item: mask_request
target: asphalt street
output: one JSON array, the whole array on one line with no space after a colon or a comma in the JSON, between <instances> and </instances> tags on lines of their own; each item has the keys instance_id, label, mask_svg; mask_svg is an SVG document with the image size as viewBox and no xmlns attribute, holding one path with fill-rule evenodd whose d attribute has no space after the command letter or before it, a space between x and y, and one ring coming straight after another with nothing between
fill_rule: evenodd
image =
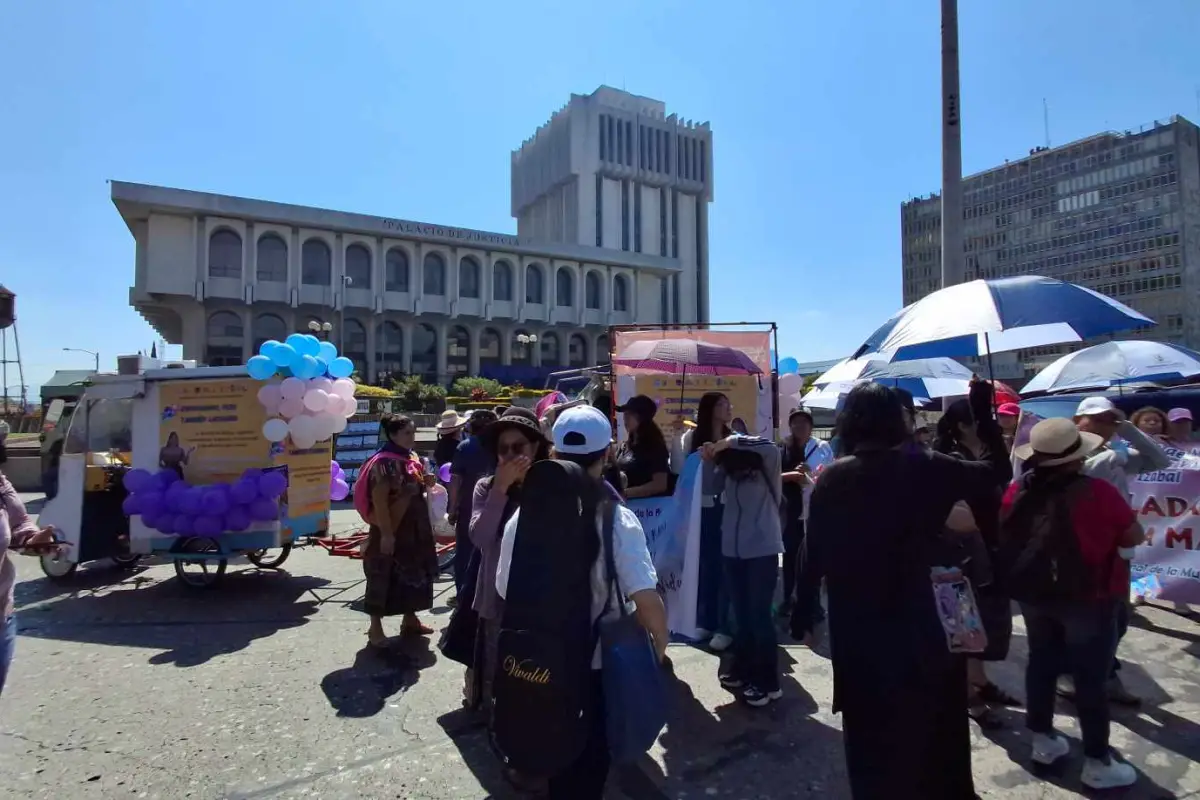
<instances>
[{"instance_id":1,"label":"asphalt street","mask_svg":"<svg viewBox=\"0 0 1200 800\"><path fill-rule=\"evenodd\" d=\"M278 573L237 564L212 591L180 586L167 562L120 573L102 562L82 570L65 586L44 579L35 559L20 559L16 595L20 629L16 658L0 708L0 796L7 798L182 798L242 800L285 798L512 798L490 753L483 728L460 710L463 670L424 642L399 643L385 656L366 651L361 564L312 548L296 551ZM787 641L779 650L786 675L783 700L764 710L745 709L717 686L715 655L683 644L670 647L675 673L671 723L642 763L615 773L609 787L613 799L847 797L839 719L830 713L832 687L829 663L821 654ZM1200 626L1161 608L1142 608L1122 648L1127 684L1148 700L1142 711L1114 710L1113 744L1141 771L1137 787L1107 796L1137 798L1200 797ZM1067 798L1080 796L1079 732L1069 704L1063 702L1058 723L1072 741L1074 758L1050 774L1032 774L1021 710L1005 711L1006 730L984 733L973 725L974 767L979 794L986 798ZM1018 616L1012 655L993 675L1011 693L1023 695L1024 636ZM423 616L437 628L446 623L453 586L439 583L435 609ZM357 528L353 510L334 512L334 530Z\"/></svg>"}]
</instances>

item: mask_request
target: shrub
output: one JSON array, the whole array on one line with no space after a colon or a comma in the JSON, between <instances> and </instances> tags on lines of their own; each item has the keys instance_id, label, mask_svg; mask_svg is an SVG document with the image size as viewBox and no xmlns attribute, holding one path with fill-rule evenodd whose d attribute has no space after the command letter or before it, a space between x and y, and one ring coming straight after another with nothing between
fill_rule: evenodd
<instances>
[{"instance_id":1,"label":"shrub","mask_svg":"<svg viewBox=\"0 0 1200 800\"><path fill-rule=\"evenodd\" d=\"M547 395L556 390L549 389L536 389L514 388L511 393L511 397L532 398L539 398Z\"/></svg>"},{"instance_id":2,"label":"shrub","mask_svg":"<svg viewBox=\"0 0 1200 800\"><path fill-rule=\"evenodd\" d=\"M481 400L498 396L502 393L503 387L499 381L493 379L478 377L463 377L455 380L451 387L451 394L458 396L468 396L475 397L478 392L483 392L483 396L477 399Z\"/></svg>"},{"instance_id":3,"label":"shrub","mask_svg":"<svg viewBox=\"0 0 1200 800\"><path fill-rule=\"evenodd\" d=\"M364 384L357 384L354 393L356 397L379 398L388 398L394 396L391 391L382 388Z\"/></svg>"}]
</instances>

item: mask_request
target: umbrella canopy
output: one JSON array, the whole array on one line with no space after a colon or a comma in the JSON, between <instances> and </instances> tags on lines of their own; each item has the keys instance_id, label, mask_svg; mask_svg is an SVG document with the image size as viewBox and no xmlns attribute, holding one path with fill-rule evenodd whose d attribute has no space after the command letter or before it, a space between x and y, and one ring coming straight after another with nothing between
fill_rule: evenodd
<instances>
[{"instance_id":1,"label":"umbrella canopy","mask_svg":"<svg viewBox=\"0 0 1200 800\"><path fill-rule=\"evenodd\" d=\"M685 373L695 375L730 375L761 374L762 370L743 352L734 348L688 339L637 340L625 348L613 361L615 365L673 373Z\"/></svg>"},{"instance_id":2,"label":"umbrella canopy","mask_svg":"<svg viewBox=\"0 0 1200 800\"><path fill-rule=\"evenodd\" d=\"M1155 326L1155 321L1114 300L1085 287L1039 276L1021 276L992 280L977 280L944 288L903 309L872 334L854 355L876 354L879 360L902 361L935 357L974 357L994 353L1082 340L1119 331Z\"/></svg>"},{"instance_id":3,"label":"umbrella canopy","mask_svg":"<svg viewBox=\"0 0 1200 800\"><path fill-rule=\"evenodd\" d=\"M916 394L928 397L946 397L966 394L968 384L973 375L970 369L948 358L937 358L889 363L885 361L873 360L872 355L856 359L845 359L814 380L814 385L821 386L839 382L862 380L868 380L890 385L901 386Z\"/></svg>"},{"instance_id":4,"label":"umbrella canopy","mask_svg":"<svg viewBox=\"0 0 1200 800\"><path fill-rule=\"evenodd\" d=\"M1180 379L1200 375L1200 352L1172 344L1148 341L1114 341L1083 349L1059 358L1036 375L1023 389L1024 393L1043 392L1110 387L1136 381L1154 381Z\"/></svg>"},{"instance_id":5,"label":"umbrella canopy","mask_svg":"<svg viewBox=\"0 0 1200 800\"><path fill-rule=\"evenodd\" d=\"M828 384L825 386L812 389L802 397L802 404L804 408L840 411L847 395L854 386L868 381L848 381ZM921 406L931 403L931 398L914 393L914 405Z\"/></svg>"}]
</instances>

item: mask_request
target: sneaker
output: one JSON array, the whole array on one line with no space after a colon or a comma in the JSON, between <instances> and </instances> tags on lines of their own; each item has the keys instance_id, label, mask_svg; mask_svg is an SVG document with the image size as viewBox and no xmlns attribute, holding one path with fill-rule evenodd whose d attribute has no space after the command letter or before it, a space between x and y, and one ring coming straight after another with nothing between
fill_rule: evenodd
<instances>
[{"instance_id":1,"label":"sneaker","mask_svg":"<svg viewBox=\"0 0 1200 800\"><path fill-rule=\"evenodd\" d=\"M719 674L718 677L719 683L721 687L731 691L743 688L744 684L742 680L731 674Z\"/></svg>"},{"instance_id":2,"label":"sneaker","mask_svg":"<svg viewBox=\"0 0 1200 800\"><path fill-rule=\"evenodd\" d=\"M1048 766L1069 754L1070 750L1069 742L1065 738L1052 734L1034 733L1032 739L1032 762L1044 766Z\"/></svg>"},{"instance_id":3,"label":"sneaker","mask_svg":"<svg viewBox=\"0 0 1200 800\"><path fill-rule=\"evenodd\" d=\"M730 647L733 643L733 638L727 634L721 633L715 633L709 642L709 648L716 652L722 652Z\"/></svg>"},{"instance_id":4,"label":"sneaker","mask_svg":"<svg viewBox=\"0 0 1200 800\"><path fill-rule=\"evenodd\" d=\"M1107 695L1110 702L1120 705L1130 707L1136 707L1141 705L1141 699L1127 690L1119 676L1115 675L1107 682Z\"/></svg>"},{"instance_id":5,"label":"sneaker","mask_svg":"<svg viewBox=\"0 0 1200 800\"><path fill-rule=\"evenodd\" d=\"M764 691L752 686L745 689L742 693L742 698L745 703L753 707L763 707L778 699L782 698L783 694L782 690L778 689L771 691Z\"/></svg>"},{"instance_id":6,"label":"sneaker","mask_svg":"<svg viewBox=\"0 0 1200 800\"><path fill-rule=\"evenodd\" d=\"M1075 695L1075 689L1073 677L1069 676L1060 676L1057 682L1056 690L1058 695L1064 698L1073 699Z\"/></svg>"},{"instance_id":7,"label":"sneaker","mask_svg":"<svg viewBox=\"0 0 1200 800\"><path fill-rule=\"evenodd\" d=\"M1086 758L1081 776L1082 783L1089 788L1099 790L1132 786L1137 780L1137 772L1131 765L1109 758L1106 762L1096 759Z\"/></svg>"}]
</instances>

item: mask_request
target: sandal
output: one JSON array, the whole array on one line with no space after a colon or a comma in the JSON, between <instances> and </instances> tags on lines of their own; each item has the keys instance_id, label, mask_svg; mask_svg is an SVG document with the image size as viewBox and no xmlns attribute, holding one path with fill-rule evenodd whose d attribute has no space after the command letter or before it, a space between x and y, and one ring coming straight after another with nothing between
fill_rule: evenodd
<instances>
[{"instance_id":1,"label":"sandal","mask_svg":"<svg viewBox=\"0 0 1200 800\"><path fill-rule=\"evenodd\" d=\"M427 636L432 635L435 631L431 628L421 623L414 624L410 624L402 626L401 631L401 636Z\"/></svg>"},{"instance_id":2,"label":"sandal","mask_svg":"<svg viewBox=\"0 0 1200 800\"><path fill-rule=\"evenodd\" d=\"M982 685L975 687L975 694L978 699L986 703L1015 708L1019 708L1024 705L1019 699L1008 694L994 683L989 682Z\"/></svg>"}]
</instances>

